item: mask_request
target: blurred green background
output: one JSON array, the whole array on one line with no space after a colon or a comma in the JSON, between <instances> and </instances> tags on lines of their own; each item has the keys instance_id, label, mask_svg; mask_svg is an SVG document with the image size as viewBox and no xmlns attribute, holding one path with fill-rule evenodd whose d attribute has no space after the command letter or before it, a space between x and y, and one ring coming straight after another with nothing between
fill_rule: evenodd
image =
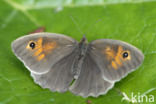
<instances>
[{"instance_id":1,"label":"blurred green background","mask_svg":"<svg viewBox=\"0 0 156 104\"><path fill-rule=\"evenodd\" d=\"M137 95L137 94L144 95L144 94L148 96L152 95L156 98L156 0L0 0L0 104L131 104L132 102L131 96L132 92ZM47 89L43 89L39 86L33 82L29 72L24 66L14 55L11 50L10 43L18 37L28 34L36 29L42 26L46 28L46 32L59 33L68 35L77 40L79 40L82 38L82 34L86 34L87 39L91 41L96 39L105 38L121 40L129 43L137 47L142 50L145 56L144 62L140 68L134 72L130 74L125 78L115 84L114 88L109 91L106 95L99 96L98 98L89 97L87 98L83 98L75 95L69 92L63 93L51 92ZM154 102L152 103L143 101L143 102L135 104L155 104ZM124 101L123 98L128 98Z\"/></svg>"}]
</instances>

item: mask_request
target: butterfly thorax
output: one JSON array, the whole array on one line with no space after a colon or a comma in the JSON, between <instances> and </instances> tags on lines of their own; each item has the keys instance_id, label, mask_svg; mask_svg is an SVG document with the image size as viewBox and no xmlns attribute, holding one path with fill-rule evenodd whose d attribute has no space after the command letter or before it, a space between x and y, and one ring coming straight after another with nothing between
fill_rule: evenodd
<instances>
[{"instance_id":1,"label":"butterfly thorax","mask_svg":"<svg viewBox=\"0 0 156 104\"><path fill-rule=\"evenodd\" d=\"M77 47L76 54L77 54L74 60L73 69L72 67L73 70L74 78L77 79L80 73L83 61L85 57L86 53L88 47L87 40L84 36L79 43Z\"/></svg>"}]
</instances>

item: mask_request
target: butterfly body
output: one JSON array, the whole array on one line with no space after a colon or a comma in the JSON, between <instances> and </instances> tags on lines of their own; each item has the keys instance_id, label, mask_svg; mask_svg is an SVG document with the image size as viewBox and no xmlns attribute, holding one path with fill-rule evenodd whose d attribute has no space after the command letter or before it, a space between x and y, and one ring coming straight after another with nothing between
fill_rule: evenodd
<instances>
[{"instance_id":1,"label":"butterfly body","mask_svg":"<svg viewBox=\"0 0 156 104\"><path fill-rule=\"evenodd\" d=\"M75 49L76 53L76 56L73 60L74 62L72 70L73 70L74 78L77 79L80 73L83 62L87 51L88 45L87 41L85 37L84 36L78 44L77 43L77 48Z\"/></svg>"},{"instance_id":2,"label":"butterfly body","mask_svg":"<svg viewBox=\"0 0 156 104\"><path fill-rule=\"evenodd\" d=\"M31 73L31 75L36 83L40 85L40 86L44 88L48 88L52 91L64 92L68 90L77 95L80 95L84 97L92 96L96 97L103 94L107 93L107 91L113 87L115 82L123 78L129 73L133 71L139 67L143 61L144 56L140 50L133 46L127 43L117 40L105 39L101 39L93 41L88 43L86 38L84 36L79 42L67 36L59 34L49 33L34 33L36 34L24 36L15 40L12 44L12 49L16 56L21 60Z\"/></svg>"}]
</instances>

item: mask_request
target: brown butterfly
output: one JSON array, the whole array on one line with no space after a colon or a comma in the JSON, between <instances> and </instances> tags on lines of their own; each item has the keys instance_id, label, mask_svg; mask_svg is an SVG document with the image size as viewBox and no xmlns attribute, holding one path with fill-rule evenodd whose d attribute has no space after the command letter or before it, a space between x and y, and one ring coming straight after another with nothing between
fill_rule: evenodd
<instances>
[{"instance_id":1,"label":"brown butterfly","mask_svg":"<svg viewBox=\"0 0 156 104\"><path fill-rule=\"evenodd\" d=\"M114 83L118 81L124 77L129 73L133 71L139 67L143 61L144 57L143 53L135 47L127 43L117 40L105 39L101 39L90 42L89 44L84 36L80 42L79 42L67 36L59 34L51 33L34 33L36 34L24 36L17 39L12 43L12 49L15 54L24 64L29 70L31 72L31 76L33 77L35 82L44 88L48 88L52 91L64 92L68 90L77 95L80 95L84 97L92 96L96 97L105 93L114 86Z\"/></svg>"}]
</instances>

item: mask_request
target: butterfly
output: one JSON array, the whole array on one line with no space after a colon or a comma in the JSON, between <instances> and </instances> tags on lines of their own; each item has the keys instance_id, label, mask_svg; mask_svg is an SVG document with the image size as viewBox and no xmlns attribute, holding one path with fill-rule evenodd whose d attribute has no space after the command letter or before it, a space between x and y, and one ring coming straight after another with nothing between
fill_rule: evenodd
<instances>
[{"instance_id":1,"label":"butterfly","mask_svg":"<svg viewBox=\"0 0 156 104\"><path fill-rule=\"evenodd\" d=\"M129 73L137 69L142 63L144 59L144 55L140 50L133 46L125 42L118 40L105 39L101 39L95 40L89 43L85 37L82 38L80 42L79 42L68 36L60 34L42 32L44 33L34 33L29 35L23 36L17 39L12 42L12 48L13 52L24 64L31 73L31 75L36 83L40 85L43 88L47 88L53 91L64 92L68 90L77 95L84 97L92 96L97 98L99 95L106 94L114 86L115 82L119 81L123 78Z\"/></svg>"}]
</instances>

